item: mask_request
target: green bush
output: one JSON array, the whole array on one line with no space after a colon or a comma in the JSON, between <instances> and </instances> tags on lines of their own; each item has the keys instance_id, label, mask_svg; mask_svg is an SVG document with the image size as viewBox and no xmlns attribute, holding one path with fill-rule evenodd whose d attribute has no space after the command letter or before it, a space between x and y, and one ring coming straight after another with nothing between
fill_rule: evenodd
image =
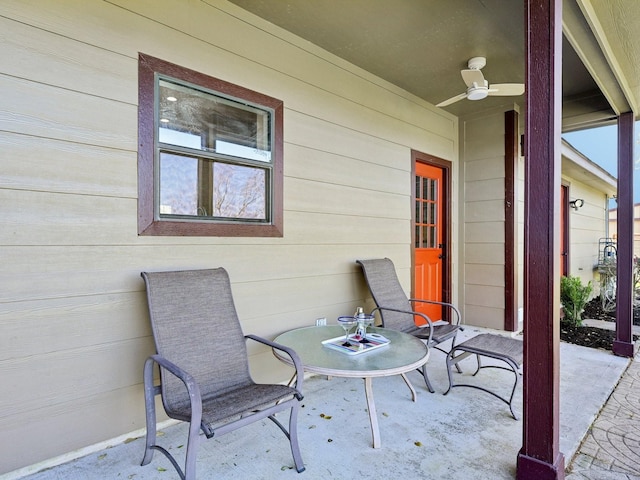
<instances>
[{"instance_id":1,"label":"green bush","mask_svg":"<svg viewBox=\"0 0 640 480\"><path fill-rule=\"evenodd\" d=\"M590 281L584 286L580 278L571 276L565 277L561 277L561 302L564 308L564 317L563 322L568 323L574 326L582 326L582 313L592 291L592 286Z\"/></svg>"}]
</instances>

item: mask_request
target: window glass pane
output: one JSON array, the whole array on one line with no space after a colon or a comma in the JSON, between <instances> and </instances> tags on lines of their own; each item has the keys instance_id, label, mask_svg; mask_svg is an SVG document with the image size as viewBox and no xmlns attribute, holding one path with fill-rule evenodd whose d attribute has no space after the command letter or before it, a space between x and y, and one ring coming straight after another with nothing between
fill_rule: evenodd
<instances>
[{"instance_id":1,"label":"window glass pane","mask_svg":"<svg viewBox=\"0 0 640 480\"><path fill-rule=\"evenodd\" d=\"M429 227L429 238L428 240L429 248L435 248L436 246L436 228L436 226Z\"/></svg>"},{"instance_id":2,"label":"window glass pane","mask_svg":"<svg viewBox=\"0 0 640 480\"><path fill-rule=\"evenodd\" d=\"M416 201L415 204L415 223L422 223L421 214L420 216L421 210L421 203L420 201Z\"/></svg>"},{"instance_id":3,"label":"window glass pane","mask_svg":"<svg viewBox=\"0 0 640 480\"><path fill-rule=\"evenodd\" d=\"M160 160L160 198L159 213L162 215L197 215L198 203L198 159L196 158L165 153L161 153Z\"/></svg>"},{"instance_id":4,"label":"window glass pane","mask_svg":"<svg viewBox=\"0 0 640 480\"><path fill-rule=\"evenodd\" d=\"M422 199L425 200L429 199L430 198L429 193L429 186L430 182L429 179L425 178L423 178L422 185L423 183Z\"/></svg>"},{"instance_id":5,"label":"window glass pane","mask_svg":"<svg viewBox=\"0 0 640 480\"><path fill-rule=\"evenodd\" d=\"M429 238L429 230L428 232L429 227L423 225L422 230L421 248L429 248L428 240Z\"/></svg>"},{"instance_id":6,"label":"window glass pane","mask_svg":"<svg viewBox=\"0 0 640 480\"><path fill-rule=\"evenodd\" d=\"M417 176L415 178L415 185L416 199L420 199L421 197L421 190L420 183L421 177Z\"/></svg>"},{"instance_id":7,"label":"window glass pane","mask_svg":"<svg viewBox=\"0 0 640 480\"><path fill-rule=\"evenodd\" d=\"M422 203L423 217L423 222L421 223L432 223L431 218L429 214L430 213L429 208L429 204L425 202Z\"/></svg>"},{"instance_id":8,"label":"window glass pane","mask_svg":"<svg viewBox=\"0 0 640 480\"><path fill-rule=\"evenodd\" d=\"M431 184L429 200L434 201L438 200L437 199L437 190L438 186L437 181L436 179L432 179L428 182Z\"/></svg>"},{"instance_id":9,"label":"window glass pane","mask_svg":"<svg viewBox=\"0 0 640 480\"><path fill-rule=\"evenodd\" d=\"M213 170L213 215L217 217L264 220L266 216L266 201L265 197L266 183L266 171L258 168L220 163L215 163Z\"/></svg>"},{"instance_id":10,"label":"window glass pane","mask_svg":"<svg viewBox=\"0 0 640 480\"><path fill-rule=\"evenodd\" d=\"M434 203L429 203L430 217L430 224L436 224L437 222L437 215L436 204Z\"/></svg>"},{"instance_id":11,"label":"window glass pane","mask_svg":"<svg viewBox=\"0 0 640 480\"><path fill-rule=\"evenodd\" d=\"M165 144L217 153L251 160L267 162L271 162L270 111L236 102L214 94L163 80L159 80L158 113L158 141Z\"/></svg>"},{"instance_id":12,"label":"window glass pane","mask_svg":"<svg viewBox=\"0 0 640 480\"><path fill-rule=\"evenodd\" d=\"M159 214L164 215L197 216L202 217L220 217L232 219L259 220L264 221L266 217L266 172L262 169L215 162L208 160L162 152L160 159L160 203Z\"/></svg>"},{"instance_id":13,"label":"window glass pane","mask_svg":"<svg viewBox=\"0 0 640 480\"><path fill-rule=\"evenodd\" d=\"M420 248L420 227L416 225L415 228L415 246L416 248Z\"/></svg>"}]
</instances>

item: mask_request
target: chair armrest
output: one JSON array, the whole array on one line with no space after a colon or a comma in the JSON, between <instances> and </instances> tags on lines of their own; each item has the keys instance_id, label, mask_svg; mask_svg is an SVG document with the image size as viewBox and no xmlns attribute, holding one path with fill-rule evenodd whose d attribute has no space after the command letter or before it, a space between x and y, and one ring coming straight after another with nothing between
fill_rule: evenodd
<instances>
[{"instance_id":1,"label":"chair armrest","mask_svg":"<svg viewBox=\"0 0 640 480\"><path fill-rule=\"evenodd\" d=\"M154 354L147 358L144 368L144 382L146 393L155 392L156 388L153 384L153 369L152 367L154 362L182 381L186 388L190 398L191 414L191 424L200 425L202 417L202 400L199 386L193 376L179 367L175 364L158 354Z\"/></svg>"},{"instance_id":2,"label":"chair armrest","mask_svg":"<svg viewBox=\"0 0 640 480\"><path fill-rule=\"evenodd\" d=\"M302 363L299 357L295 351L288 347L255 335L250 334L245 336L245 338L250 339L284 352L292 359L293 365L296 371L296 379L294 387L300 394L300 401L302 398L302 388L304 376L304 372Z\"/></svg>"},{"instance_id":3,"label":"chair armrest","mask_svg":"<svg viewBox=\"0 0 640 480\"><path fill-rule=\"evenodd\" d=\"M377 307L371 311L371 316L377 311L391 311L401 313L409 314L415 316L420 316L425 320L426 324L424 325L414 325L418 328L429 328L428 344L430 344L432 340L433 330L433 322L427 315L420 312L399 309L388 307ZM382 325L384 328L384 320L382 320Z\"/></svg>"},{"instance_id":4,"label":"chair armrest","mask_svg":"<svg viewBox=\"0 0 640 480\"><path fill-rule=\"evenodd\" d=\"M451 323L455 325L460 325L461 321L461 316L460 312L456 306L450 303L432 300L420 299L409 299L410 302L416 302L432 304L439 305L450 308L455 312L455 316Z\"/></svg>"}]
</instances>

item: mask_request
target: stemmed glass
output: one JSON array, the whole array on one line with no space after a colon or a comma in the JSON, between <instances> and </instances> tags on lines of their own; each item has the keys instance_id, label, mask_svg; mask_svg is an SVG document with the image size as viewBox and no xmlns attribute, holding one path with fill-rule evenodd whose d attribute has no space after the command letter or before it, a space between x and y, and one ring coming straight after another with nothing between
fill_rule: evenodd
<instances>
[{"instance_id":1,"label":"stemmed glass","mask_svg":"<svg viewBox=\"0 0 640 480\"><path fill-rule=\"evenodd\" d=\"M362 324L362 332L356 332L356 338L361 337L357 340L361 343L371 343L366 337L366 332L367 328L371 326L374 322L374 315L360 315L357 319L356 317L356 322Z\"/></svg>"},{"instance_id":2,"label":"stemmed glass","mask_svg":"<svg viewBox=\"0 0 640 480\"><path fill-rule=\"evenodd\" d=\"M349 341L349 333L353 326L357 324L357 319L352 316L340 316L337 321L342 327L345 332L345 342L341 345L346 347L353 346Z\"/></svg>"}]
</instances>

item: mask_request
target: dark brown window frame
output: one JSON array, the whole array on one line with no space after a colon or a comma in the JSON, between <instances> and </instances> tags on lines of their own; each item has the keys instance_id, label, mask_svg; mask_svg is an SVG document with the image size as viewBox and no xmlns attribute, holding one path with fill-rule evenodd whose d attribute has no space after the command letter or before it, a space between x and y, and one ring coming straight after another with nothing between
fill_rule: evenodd
<instances>
[{"instance_id":1,"label":"dark brown window frame","mask_svg":"<svg viewBox=\"0 0 640 480\"><path fill-rule=\"evenodd\" d=\"M277 99L175 64L139 53L138 157L138 235L175 236L261 237L283 237L283 102ZM274 137L272 141L272 180L270 193L271 219L270 223L215 222L209 221L161 219L156 217L154 204L156 183L155 140L155 86L157 74L193 84L241 100L266 107L273 111L273 125Z\"/></svg>"}]
</instances>

